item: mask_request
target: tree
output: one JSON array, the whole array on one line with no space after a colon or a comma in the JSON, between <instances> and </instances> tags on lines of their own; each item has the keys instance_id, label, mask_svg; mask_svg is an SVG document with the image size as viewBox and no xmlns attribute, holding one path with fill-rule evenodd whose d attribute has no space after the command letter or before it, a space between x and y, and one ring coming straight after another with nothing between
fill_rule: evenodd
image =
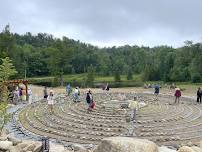
<instances>
[{"instance_id":1,"label":"tree","mask_svg":"<svg viewBox=\"0 0 202 152\"><path fill-rule=\"evenodd\" d=\"M196 83L201 82L201 78L199 73L195 72L197 73L192 73L191 79L193 83Z\"/></svg>"},{"instance_id":2,"label":"tree","mask_svg":"<svg viewBox=\"0 0 202 152\"><path fill-rule=\"evenodd\" d=\"M10 33L10 26L8 25L6 25L4 29L0 34L0 58L8 56L11 56L9 57L13 56L13 52L12 52L15 46L15 39L12 33Z\"/></svg>"},{"instance_id":3,"label":"tree","mask_svg":"<svg viewBox=\"0 0 202 152\"><path fill-rule=\"evenodd\" d=\"M10 77L15 75L16 73L17 75L17 72L15 68L12 63L12 62L9 57L5 57L7 58L1 59L2 60L2 64L0 66L0 79L1 77L2 81L5 81L9 79Z\"/></svg>"},{"instance_id":4,"label":"tree","mask_svg":"<svg viewBox=\"0 0 202 152\"><path fill-rule=\"evenodd\" d=\"M4 86L3 81L5 81L9 79L9 77L15 75L17 72L14 67L11 60L10 61L9 57L4 58L6 59L0 59L2 60L2 64L0 66L0 79L1 77L0 84L1 91L0 92L1 96L0 101L0 133L1 131L6 123L7 123L10 117L10 114L7 113L8 103L9 98L9 94L8 90L6 86Z\"/></svg>"},{"instance_id":5,"label":"tree","mask_svg":"<svg viewBox=\"0 0 202 152\"><path fill-rule=\"evenodd\" d=\"M115 73L114 78L115 82L120 82L121 80L120 72L119 71L115 71Z\"/></svg>"},{"instance_id":6,"label":"tree","mask_svg":"<svg viewBox=\"0 0 202 152\"><path fill-rule=\"evenodd\" d=\"M132 80L133 78L132 68L131 70L129 67L127 74L127 80Z\"/></svg>"},{"instance_id":7,"label":"tree","mask_svg":"<svg viewBox=\"0 0 202 152\"><path fill-rule=\"evenodd\" d=\"M1 132L4 127L10 119L11 116L8 112L7 114L8 104L9 95L8 91L4 90L2 96L0 104L0 134L1 136Z\"/></svg>"},{"instance_id":8,"label":"tree","mask_svg":"<svg viewBox=\"0 0 202 152\"><path fill-rule=\"evenodd\" d=\"M86 84L88 86L93 86L95 75L95 70L93 66L92 65L88 67L87 70Z\"/></svg>"}]
</instances>

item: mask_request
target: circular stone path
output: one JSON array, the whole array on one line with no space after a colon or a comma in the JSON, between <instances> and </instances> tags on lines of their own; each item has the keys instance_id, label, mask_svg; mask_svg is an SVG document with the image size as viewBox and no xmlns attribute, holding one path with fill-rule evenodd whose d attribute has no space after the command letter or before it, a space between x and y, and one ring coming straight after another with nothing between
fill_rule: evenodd
<instances>
[{"instance_id":1,"label":"circular stone path","mask_svg":"<svg viewBox=\"0 0 202 152\"><path fill-rule=\"evenodd\" d=\"M54 110L54 114L50 114L48 111L47 103L43 102L39 102L34 105L29 105L20 111L19 116L19 122L25 129L37 135L46 136L67 143L92 144L98 144L100 140L106 137L119 136L132 136L140 138L145 138L151 140L160 145L178 144L191 142L196 144L202 138L202 107L192 103L195 102L187 98L182 98L181 104L173 104L174 98L170 96L159 96L159 101L154 101L154 96L147 94L136 94L139 101L143 101L148 104L137 112L137 120L134 124L127 121L130 116L130 109L121 109L119 105L127 104L128 100L132 100L135 95L131 93L98 93L94 95L94 99L96 102L96 109L91 112L87 112L87 105L85 101L85 94L81 95L81 103L74 103L71 98L60 95L56 98ZM134 129L134 134L131 134L131 128Z\"/></svg>"}]
</instances>

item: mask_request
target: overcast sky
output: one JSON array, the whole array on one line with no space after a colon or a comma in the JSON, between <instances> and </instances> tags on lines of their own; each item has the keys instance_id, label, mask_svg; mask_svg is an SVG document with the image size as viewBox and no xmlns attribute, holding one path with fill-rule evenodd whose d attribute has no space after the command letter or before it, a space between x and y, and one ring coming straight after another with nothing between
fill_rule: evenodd
<instances>
[{"instance_id":1,"label":"overcast sky","mask_svg":"<svg viewBox=\"0 0 202 152\"><path fill-rule=\"evenodd\" d=\"M202 42L202 0L0 0L0 30L2 31L6 24L10 23L11 31L22 34L27 32L31 32L35 34L39 32L48 33L52 34L56 37L66 36L73 39L99 46L111 46L116 45L118 46L127 44L134 45L144 45L148 46L165 45L171 45L175 47L182 46L185 40L192 40L195 42Z\"/></svg>"}]
</instances>

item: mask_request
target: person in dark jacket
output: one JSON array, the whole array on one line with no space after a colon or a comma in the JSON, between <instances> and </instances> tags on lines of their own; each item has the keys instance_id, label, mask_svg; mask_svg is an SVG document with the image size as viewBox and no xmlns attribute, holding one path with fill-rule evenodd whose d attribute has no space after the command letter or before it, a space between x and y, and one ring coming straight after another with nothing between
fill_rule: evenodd
<instances>
[{"instance_id":1,"label":"person in dark jacket","mask_svg":"<svg viewBox=\"0 0 202 152\"><path fill-rule=\"evenodd\" d=\"M199 87L197 91L197 102L200 103L201 103L202 91L200 87Z\"/></svg>"},{"instance_id":2,"label":"person in dark jacket","mask_svg":"<svg viewBox=\"0 0 202 152\"><path fill-rule=\"evenodd\" d=\"M90 111L92 111L93 98L91 90L89 89L86 96L86 101L89 106L88 109Z\"/></svg>"},{"instance_id":3,"label":"person in dark jacket","mask_svg":"<svg viewBox=\"0 0 202 152\"><path fill-rule=\"evenodd\" d=\"M155 85L154 87L155 91L154 92L155 96L155 100L158 101L158 97L160 89L160 86L159 85Z\"/></svg>"},{"instance_id":4,"label":"person in dark jacket","mask_svg":"<svg viewBox=\"0 0 202 152\"><path fill-rule=\"evenodd\" d=\"M43 92L44 96L44 98L46 101L48 97L48 93L47 88L45 85Z\"/></svg>"}]
</instances>

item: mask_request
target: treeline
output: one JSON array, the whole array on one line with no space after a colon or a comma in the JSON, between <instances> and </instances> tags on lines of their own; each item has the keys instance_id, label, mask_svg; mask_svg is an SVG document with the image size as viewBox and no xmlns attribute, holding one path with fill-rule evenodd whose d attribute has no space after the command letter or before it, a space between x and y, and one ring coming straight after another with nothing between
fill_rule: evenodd
<instances>
[{"instance_id":1,"label":"treeline","mask_svg":"<svg viewBox=\"0 0 202 152\"><path fill-rule=\"evenodd\" d=\"M23 35L20 35L16 33L11 33L8 24L0 34L0 59L9 56L12 60L18 72L18 77L22 78L25 74L29 77L47 76L49 75L61 77L65 74L87 73L89 69L93 69L96 74L103 76L113 75L118 82L121 74L127 74L127 78L131 79L134 74L142 74L142 80L146 81L150 80L152 81L156 80L167 81L183 81L202 82L202 43L196 43L194 44L190 41L186 41L184 46L176 49L169 46L158 46L153 48L141 46L129 46L101 48L88 44L87 44L64 37L60 39L56 38L49 34L43 33L38 33L37 35L33 35L29 32Z\"/></svg>"}]
</instances>

